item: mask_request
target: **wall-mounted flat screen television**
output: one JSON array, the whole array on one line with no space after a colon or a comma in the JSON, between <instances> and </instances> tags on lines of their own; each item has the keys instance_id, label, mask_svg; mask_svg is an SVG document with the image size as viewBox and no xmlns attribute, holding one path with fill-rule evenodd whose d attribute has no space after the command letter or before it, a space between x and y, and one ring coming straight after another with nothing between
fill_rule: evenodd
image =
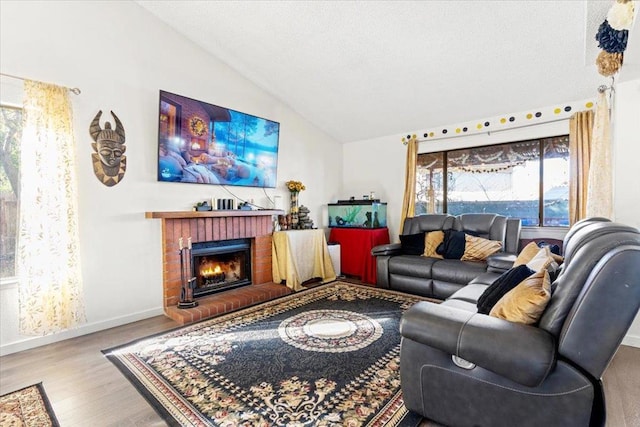
<instances>
[{"instance_id":1,"label":"wall-mounted flat screen television","mask_svg":"<svg viewBox=\"0 0 640 427\"><path fill-rule=\"evenodd\" d=\"M160 90L159 111L158 156L158 181L276 188L276 179L280 123Z\"/></svg>"}]
</instances>

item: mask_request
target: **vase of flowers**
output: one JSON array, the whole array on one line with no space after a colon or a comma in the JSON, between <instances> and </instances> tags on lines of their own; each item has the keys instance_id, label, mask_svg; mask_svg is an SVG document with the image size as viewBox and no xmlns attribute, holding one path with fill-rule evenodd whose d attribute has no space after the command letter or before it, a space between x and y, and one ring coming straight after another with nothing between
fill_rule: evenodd
<instances>
[{"instance_id":1,"label":"vase of flowers","mask_svg":"<svg viewBox=\"0 0 640 427\"><path fill-rule=\"evenodd\" d=\"M299 229L299 219L298 215L299 211L299 192L304 190L307 188L299 181L287 181L285 184L290 193L290 204L291 226L292 229Z\"/></svg>"}]
</instances>

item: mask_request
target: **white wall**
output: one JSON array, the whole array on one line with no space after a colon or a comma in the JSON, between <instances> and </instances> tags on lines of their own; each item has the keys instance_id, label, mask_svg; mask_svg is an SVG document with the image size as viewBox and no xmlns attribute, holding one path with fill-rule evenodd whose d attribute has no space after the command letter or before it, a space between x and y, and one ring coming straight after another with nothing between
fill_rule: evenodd
<instances>
[{"instance_id":1,"label":"white wall","mask_svg":"<svg viewBox=\"0 0 640 427\"><path fill-rule=\"evenodd\" d=\"M638 159L640 159L640 148L638 135L640 135L640 72L634 80L617 83L612 123L614 136L613 141L614 177L614 213L616 221L640 228L640 187L638 183ZM623 343L629 345L640 347L640 314L638 314Z\"/></svg>"},{"instance_id":2,"label":"white wall","mask_svg":"<svg viewBox=\"0 0 640 427\"><path fill-rule=\"evenodd\" d=\"M399 227L400 209L403 199L406 149L397 137L390 136L344 144L343 149L343 189L338 198L347 199L352 196L359 199L373 191L382 202L387 202L387 224L389 229L391 241L398 240L397 236Z\"/></svg>"},{"instance_id":3,"label":"white wall","mask_svg":"<svg viewBox=\"0 0 640 427\"><path fill-rule=\"evenodd\" d=\"M301 180L308 188L301 195L301 203L309 207L316 225L327 226L323 209L328 201L337 198L342 182L341 146L276 99L241 77L219 60L214 59L133 2L1 2L0 64L2 72L82 89L81 96L72 96L77 150L82 268L88 324L79 329L44 338L29 338L17 334L17 291L15 286L1 287L0 355L159 314L162 310L161 238L160 220L144 219L144 211L187 210L198 200L229 196L221 186L163 183L156 182L158 108L159 89L165 90L277 121L281 124L277 190L266 190L271 196L278 194L287 200L283 182L290 179ZM126 131L127 171L123 181L108 189L97 180L92 169L89 124L99 109L111 121L108 111L113 110L122 121ZM239 197L266 204L266 197L261 189L229 187ZM3 78L0 98L11 94L16 83Z\"/></svg>"},{"instance_id":4,"label":"white wall","mask_svg":"<svg viewBox=\"0 0 640 427\"><path fill-rule=\"evenodd\" d=\"M612 120L614 138L613 155L615 164L614 173L615 194L614 195L615 219L620 222L640 228L640 187L637 183L638 160L640 156L640 144L638 144L638 135L640 135L640 78L630 81L618 83L616 88L615 103Z\"/></svg>"}]
</instances>

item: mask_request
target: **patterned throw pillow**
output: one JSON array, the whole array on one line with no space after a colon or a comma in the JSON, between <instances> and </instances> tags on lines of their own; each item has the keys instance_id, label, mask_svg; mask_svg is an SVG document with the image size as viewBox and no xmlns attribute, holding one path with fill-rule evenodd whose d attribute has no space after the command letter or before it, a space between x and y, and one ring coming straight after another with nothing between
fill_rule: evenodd
<instances>
[{"instance_id":1,"label":"patterned throw pillow","mask_svg":"<svg viewBox=\"0 0 640 427\"><path fill-rule=\"evenodd\" d=\"M502 246L502 242L490 240L466 234L465 237L465 248L461 260L472 261L483 261L489 256L501 250Z\"/></svg>"},{"instance_id":2,"label":"patterned throw pillow","mask_svg":"<svg viewBox=\"0 0 640 427\"><path fill-rule=\"evenodd\" d=\"M424 251L423 256L428 257L443 259L442 255L438 254L436 251L437 247L444 241L444 232L440 230L430 232L425 235L425 240Z\"/></svg>"},{"instance_id":3,"label":"patterned throw pillow","mask_svg":"<svg viewBox=\"0 0 640 427\"><path fill-rule=\"evenodd\" d=\"M543 269L528 277L501 298L491 310L489 315L495 317L518 323L531 324L537 323L545 309L551 297L551 289L549 273Z\"/></svg>"}]
</instances>

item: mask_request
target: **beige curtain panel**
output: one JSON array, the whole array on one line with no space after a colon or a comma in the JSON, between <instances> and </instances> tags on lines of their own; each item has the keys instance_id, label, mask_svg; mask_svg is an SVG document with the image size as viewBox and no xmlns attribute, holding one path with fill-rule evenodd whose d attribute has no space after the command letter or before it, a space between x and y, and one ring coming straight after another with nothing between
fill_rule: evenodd
<instances>
[{"instance_id":1,"label":"beige curtain panel","mask_svg":"<svg viewBox=\"0 0 640 427\"><path fill-rule=\"evenodd\" d=\"M402 207L399 230L402 234L405 219L408 217L413 217L415 213L416 185L416 169L418 153L418 143L416 137L409 139L407 143L406 171L405 176L405 189Z\"/></svg>"},{"instance_id":2,"label":"beige curtain panel","mask_svg":"<svg viewBox=\"0 0 640 427\"><path fill-rule=\"evenodd\" d=\"M594 114L592 110L575 113L570 120L570 133L569 140L570 162L569 209L569 218L571 226L578 221L587 217L587 201L588 181L590 165L591 149L591 143L594 119Z\"/></svg>"}]
</instances>

